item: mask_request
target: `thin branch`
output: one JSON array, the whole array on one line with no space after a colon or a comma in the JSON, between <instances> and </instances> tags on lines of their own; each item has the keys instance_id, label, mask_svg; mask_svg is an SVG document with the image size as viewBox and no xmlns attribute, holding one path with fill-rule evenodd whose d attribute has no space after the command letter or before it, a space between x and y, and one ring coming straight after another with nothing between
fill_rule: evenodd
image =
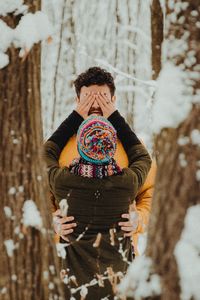
<instances>
[{"instance_id":1,"label":"thin branch","mask_svg":"<svg viewBox=\"0 0 200 300\"><path fill-rule=\"evenodd\" d=\"M63 33L64 25L64 20L66 4L67 0L65 0L63 5L62 12L61 26L60 28L59 43L58 54L56 63L56 67L55 72L53 84L54 96L53 104L52 119L52 127L51 125L52 130L53 130L55 119L56 106L57 98L57 79L59 67L59 63L61 54L62 42Z\"/></svg>"}]
</instances>

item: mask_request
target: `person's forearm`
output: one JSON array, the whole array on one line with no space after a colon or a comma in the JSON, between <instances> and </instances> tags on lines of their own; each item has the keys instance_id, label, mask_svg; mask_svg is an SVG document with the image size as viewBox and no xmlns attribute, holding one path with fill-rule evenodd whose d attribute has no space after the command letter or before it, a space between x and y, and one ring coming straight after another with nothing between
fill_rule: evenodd
<instances>
[{"instance_id":1,"label":"person's forearm","mask_svg":"<svg viewBox=\"0 0 200 300\"><path fill-rule=\"evenodd\" d=\"M137 137L135 133L131 130L130 126L126 123L125 119L121 116L119 112L116 110L115 112L111 114L111 115L108 119L117 131L117 135L119 139L122 143L126 151L132 146L137 144L141 144L140 140Z\"/></svg>"},{"instance_id":2,"label":"person's forearm","mask_svg":"<svg viewBox=\"0 0 200 300\"><path fill-rule=\"evenodd\" d=\"M52 141L57 144L60 149L61 151L69 139L71 137L76 133L80 125L83 121L84 119L75 111L73 111L61 124L48 140L48 141Z\"/></svg>"}]
</instances>

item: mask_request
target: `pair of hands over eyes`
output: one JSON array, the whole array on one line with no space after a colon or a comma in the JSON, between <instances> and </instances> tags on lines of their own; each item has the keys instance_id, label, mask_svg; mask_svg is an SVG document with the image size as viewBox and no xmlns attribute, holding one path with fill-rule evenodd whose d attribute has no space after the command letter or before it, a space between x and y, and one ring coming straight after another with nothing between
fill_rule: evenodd
<instances>
[{"instance_id":1,"label":"pair of hands over eyes","mask_svg":"<svg viewBox=\"0 0 200 300\"><path fill-rule=\"evenodd\" d=\"M87 96L86 100L78 102L76 109L76 110L85 120L88 116L88 114L90 109L95 101L97 102L102 112L104 117L107 118L116 110L114 103L114 102L101 92L93 93L95 92L89 92L87 95Z\"/></svg>"},{"instance_id":2,"label":"pair of hands over eyes","mask_svg":"<svg viewBox=\"0 0 200 300\"><path fill-rule=\"evenodd\" d=\"M63 239L67 241L69 241L67 236L72 233L77 225L76 221L73 216L62 216L60 208L53 213L53 223L54 231ZM127 237L131 237L133 233L135 233L137 230L138 225L139 221L139 216L135 203L130 207L130 212L127 214L122 214L121 217L129 220L119 222L118 224L121 228L122 231L124 231L124 236Z\"/></svg>"}]
</instances>

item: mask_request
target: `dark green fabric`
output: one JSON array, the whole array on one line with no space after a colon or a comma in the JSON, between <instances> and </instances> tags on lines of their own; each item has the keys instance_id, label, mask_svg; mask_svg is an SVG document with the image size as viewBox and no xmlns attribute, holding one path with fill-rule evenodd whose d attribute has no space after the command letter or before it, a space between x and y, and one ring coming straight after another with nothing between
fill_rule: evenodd
<instances>
[{"instance_id":1,"label":"dark green fabric","mask_svg":"<svg viewBox=\"0 0 200 300\"><path fill-rule=\"evenodd\" d=\"M49 180L50 187L58 204L61 199L67 199L68 205L68 215L74 216L77 226L72 234L69 235L70 243L66 248L67 257L63 262L63 267L69 270L69 276L74 275L79 286L88 283L93 279L96 278L96 274L103 274L109 266L116 272L121 272L125 274L128 266L127 262L131 262L133 257L131 241L129 237L124 238L123 233L118 225L118 221L125 221L121 217L121 213L128 213L129 207L137 194L138 190L144 182L150 168L151 160L145 148L140 144L132 146L126 151L129 159L129 168L124 168L122 175L111 176L103 179L93 178L86 178L69 173L68 167L59 168L58 160L60 153L60 149L53 141L47 141L44 146L44 157L47 163ZM90 288L86 300L100 299L108 295L108 299L114 299L114 295L109 280L105 280L105 286L101 287L97 284ZM99 232L102 236L98 247L93 246ZM66 285L66 295L70 298L70 291L69 287L75 287L75 284ZM80 300L80 295L78 291L73 297ZM110 235L110 229L115 229L114 235ZM114 243L111 242L111 236L114 236ZM125 251L123 259L121 252Z\"/></svg>"}]
</instances>

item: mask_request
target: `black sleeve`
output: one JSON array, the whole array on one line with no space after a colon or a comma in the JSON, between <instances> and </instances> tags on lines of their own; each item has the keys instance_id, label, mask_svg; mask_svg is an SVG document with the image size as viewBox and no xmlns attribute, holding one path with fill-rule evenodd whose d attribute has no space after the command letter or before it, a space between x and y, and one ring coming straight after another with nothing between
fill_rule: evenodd
<instances>
[{"instance_id":1,"label":"black sleeve","mask_svg":"<svg viewBox=\"0 0 200 300\"><path fill-rule=\"evenodd\" d=\"M49 141L51 141L57 144L61 151L63 149L70 137L72 137L77 131L80 125L84 120L78 113L74 110L61 124L48 140Z\"/></svg>"},{"instance_id":2,"label":"black sleeve","mask_svg":"<svg viewBox=\"0 0 200 300\"><path fill-rule=\"evenodd\" d=\"M118 111L117 109L116 111L112 113L108 119L112 124L116 130L119 139L122 143L126 152L127 152L130 147L134 145L141 144L140 140L137 138L136 134L132 131L130 127L126 122L124 118L122 117Z\"/></svg>"}]
</instances>

